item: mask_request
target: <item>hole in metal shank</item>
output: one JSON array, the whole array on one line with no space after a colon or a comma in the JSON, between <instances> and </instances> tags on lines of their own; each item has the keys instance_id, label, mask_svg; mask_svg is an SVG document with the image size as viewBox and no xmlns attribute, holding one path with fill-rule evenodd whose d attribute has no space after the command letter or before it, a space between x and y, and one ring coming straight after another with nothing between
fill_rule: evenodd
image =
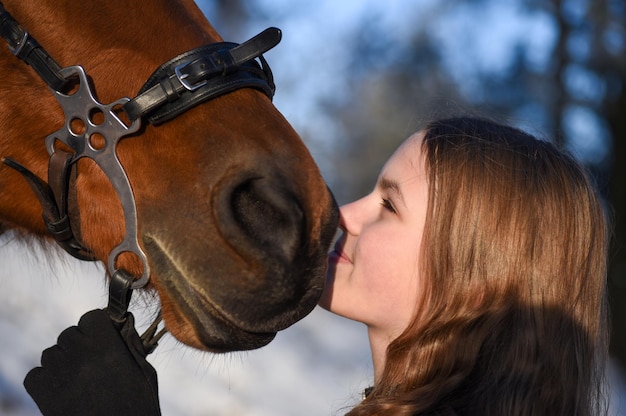
<instances>
[{"instance_id":1,"label":"hole in metal shank","mask_svg":"<svg viewBox=\"0 0 626 416\"><path fill-rule=\"evenodd\" d=\"M92 133L89 138L89 144L92 149L98 151L103 150L106 146L106 139L102 134L98 133Z\"/></svg>"},{"instance_id":2,"label":"hole in metal shank","mask_svg":"<svg viewBox=\"0 0 626 416\"><path fill-rule=\"evenodd\" d=\"M92 108L89 112L89 118L90 122L94 125L99 126L103 124L105 120L105 116L102 110L98 108Z\"/></svg>"},{"instance_id":3,"label":"hole in metal shank","mask_svg":"<svg viewBox=\"0 0 626 416\"><path fill-rule=\"evenodd\" d=\"M114 265L116 269L123 269L137 279L139 279L143 275L144 269L143 263L140 257L133 252L125 251L119 253L116 258Z\"/></svg>"},{"instance_id":4,"label":"hole in metal shank","mask_svg":"<svg viewBox=\"0 0 626 416\"><path fill-rule=\"evenodd\" d=\"M69 128L71 133L77 136L79 136L85 133L86 129L84 121L78 118L74 118L70 120L69 124Z\"/></svg>"}]
</instances>

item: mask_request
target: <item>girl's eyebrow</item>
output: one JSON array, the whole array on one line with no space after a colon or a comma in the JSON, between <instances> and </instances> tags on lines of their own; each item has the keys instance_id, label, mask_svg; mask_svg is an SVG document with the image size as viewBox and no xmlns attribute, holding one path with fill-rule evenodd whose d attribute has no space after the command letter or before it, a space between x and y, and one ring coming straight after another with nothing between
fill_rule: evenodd
<instances>
[{"instance_id":1,"label":"girl's eyebrow","mask_svg":"<svg viewBox=\"0 0 626 416\"><path fill-rule=\"evenodd\" d=\"M389 192L393 194L404 204L405 204L402 192L399 184L397 181L384 177L382 177L379 182L379 185L382 190Z\"/></svg>"}]
</instances>

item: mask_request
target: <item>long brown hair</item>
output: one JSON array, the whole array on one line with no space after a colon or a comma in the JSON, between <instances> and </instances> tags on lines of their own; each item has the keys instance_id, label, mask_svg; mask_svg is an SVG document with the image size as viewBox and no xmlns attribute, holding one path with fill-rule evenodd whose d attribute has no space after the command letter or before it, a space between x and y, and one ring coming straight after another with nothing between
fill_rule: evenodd
<instances>
[{"instance_id":1,"label":"long brown hair","mask_svg":"<svg viewBox=\"0 0 626 416\"><path fill-rule=\"evenodd\" d=\"M426 283L420 308L410 326L389 345L383 375L368 397L351 411L349 415L569 415L590 416L605 413L603 370L608 348L607 300L606 296L607 226L600 201L584 170L571 158L547 142L539 140L519 130L482 119L456 118L434 122L427 126L423 143L429 187L429 202L422 246L422 272Z\"/></svg>"}]
</instances>

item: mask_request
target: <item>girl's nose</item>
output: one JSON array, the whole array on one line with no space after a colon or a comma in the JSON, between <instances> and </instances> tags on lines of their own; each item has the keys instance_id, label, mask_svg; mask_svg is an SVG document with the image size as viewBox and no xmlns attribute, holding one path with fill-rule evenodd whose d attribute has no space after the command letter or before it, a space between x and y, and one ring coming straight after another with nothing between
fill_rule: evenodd
<instances>
[{"instance_id":1,"label":"girl's nose","mask_svg":"<svg viewBox=\"0 0 626 416\"><path fill-rule=\"evenodd\" d=\"M340 220L339 227L346 232L353 235L359 235L363 224L366 222L367 216L367 210L365 209L366 205L367 197L366 197L347 204L340 207Z\"/></svg>"}]
</instances>

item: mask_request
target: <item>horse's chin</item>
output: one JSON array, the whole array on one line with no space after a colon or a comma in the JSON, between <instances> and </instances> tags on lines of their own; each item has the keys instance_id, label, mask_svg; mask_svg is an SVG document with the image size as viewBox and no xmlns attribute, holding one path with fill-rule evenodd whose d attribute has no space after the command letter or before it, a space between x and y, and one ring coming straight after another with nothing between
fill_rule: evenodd
<instances>
[{"instance_id":1,"label":"horse's chin","mask_svg":"<svg viewBox=\"0 0 626 416\"><path fill-rule=\"evenodd\" d=\"M177 340L198 349L216 352L238 351L256 349L264 346L274 339L278 331L287 327L303 317L314 308L321 293L321 285L319 291L311 290L288 311L282 310L276 315L256 315L256 320L238 317L234 311L225 308L211 297L211 291L220 290L219 280L214 276L207 276L202 279L195 279L184 270L174 254L168 251L163 244L152 238L144 239L146 250L151 263L152 283L157 290L161 300L162 314L167 329ZM239 299L241 294L235 291L230 294L230 299ZM246 302L235 302L238 307L251 306ZM215 285L211 290L204 286L210 280ZM263 302L256 302L258 307Z\"/></svg>"},{"instance_id":2,"label":"horse's chin","mask_svg":"<svg viewBox=\"0 0 626 416\"><path fill-rule=\"evenodd\" d=\"M190 304L172 300L170 288L159 290L162 306L162 314L168 330L176 339L185 344L198 349L217 353L235 351L251 350L263 347L272 341L276 335L276 332L266 332L256 333L245 330L222 316L209 304L196 310Z\"/></svg>"}]
</instances>

